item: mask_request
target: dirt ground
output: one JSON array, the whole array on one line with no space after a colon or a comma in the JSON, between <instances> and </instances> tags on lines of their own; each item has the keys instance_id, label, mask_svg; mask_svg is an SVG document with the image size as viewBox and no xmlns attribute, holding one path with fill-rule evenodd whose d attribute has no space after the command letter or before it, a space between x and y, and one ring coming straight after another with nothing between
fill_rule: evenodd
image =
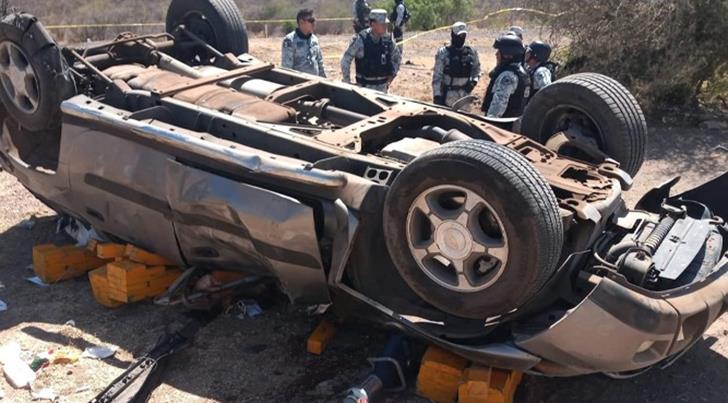
<instances>
[{"instance_id":1,"label":"dirt ground","mask_svg":"<svg viewBox=\"0 0 728 403\"><path fill-rule=\"evenodd\" d=\"M77 402L87 401L99 392L138 356L148 350L163 332L184 319L182 309L157 307L150 303L139 303L111 310L95 304L85 277L42 288L28 282L32 246L41 243L69 241L64 236L55 234L54 213L31 195L10 175L0 172L0 299L8 304L8 310L0 313L0 345L14 341L20 344L26 357L51 349L66 348L79 352L88 346L98 344L118 346L119 350L113 358L101 361L82 359L74 364L50 366L40 371L36 388L49 387L62 396L61 401ZM275 401L312 402L340 400L340 393L367 372L366 358L379 353L386 338L385 332L365 322L352 323L341 327L332 345L321 357L306 354L304 341L319 319L307 316L303 309L279 303L266 308L262 316L240 320L235 314L222 315L198 333L193 347L177 355L151 398L152 402L232 402ZM632 380L617 381L598 375L564 379L550 379L526 376L517 396L519 402L701 401L706 402L726 401L728 386L724 379L728 368L728 318L724 317L713 325L702 340L682 359L668 370L651 372ZM675 175L683 176L676 190L684 190L710 179L728 168L728 151L717 146L728 146L728 133L684 128L655 127L651 129L646 162L626 198L631 205L648 189ZM447 39L444 34L405 45L405 64L391 92L421 99L430 99L430 72L436 47ZM337 56L327 60L327 74L338 79L338 57L346 44L345 36L321 37L325 54ZM278 39L255 39L252 44L253 53L263 59L277 62L280 56ZM0 396L5 395L4 401L19 402L31 400L28 390L13 390L4 380L0 380ZM493 65L489 40L485 35L476 42L486 72ZM411 388L404 393L389 397L389 401L421 402ZM24 221L34 216L32 229ZM482 93L486 79L475 92Z\"/></svg>"}]
</instances>

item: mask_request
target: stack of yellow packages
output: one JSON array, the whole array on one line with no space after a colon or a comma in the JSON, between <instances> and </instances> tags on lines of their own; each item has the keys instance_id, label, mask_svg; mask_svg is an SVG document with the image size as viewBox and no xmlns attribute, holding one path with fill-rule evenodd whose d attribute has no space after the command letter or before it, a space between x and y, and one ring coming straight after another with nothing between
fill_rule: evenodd
<instances>
[{"instance_id":1,"label":"stack of yellow packages","mask_svg":"<svg viewBox=\"0 0 728 403\"><path fill-rule=\"evenodd\" d=\"M180 269L176 267L170 267L171 263L164 258L135 247L131 245L109 244L98 244L96 248L98 257L115 260L99 268L90 272L89 276L94 296L99 303L108 307L116 307L125 303L135 302L160 295L168 288L181 273Z\"/></svg>"},{"instance_id":2,"label":"stack of yellow packages","mask_svg":"<svg viewBox=\"0 0 728 403\"><path fill-rule=\"evenodd\" d=\"M51 244L33 246L33 267L36 274L43 282L50 284L80 276L109 262L109 259L105 259L97 256L94 252L88 249L76 247L72 245L58 246Z\"/></svg>"}]
</instances>

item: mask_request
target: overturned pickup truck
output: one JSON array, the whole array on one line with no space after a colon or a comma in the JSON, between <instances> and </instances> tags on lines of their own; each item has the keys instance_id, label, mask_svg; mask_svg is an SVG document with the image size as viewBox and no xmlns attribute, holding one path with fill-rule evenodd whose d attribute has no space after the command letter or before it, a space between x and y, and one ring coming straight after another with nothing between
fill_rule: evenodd
<instances>
[{"instance_id":1,"label":"overturned pickup truck","mask_svg":"<svg viewBox=\"0 0 728 403\"><path fill-rule=\"evenodd\" d=\"M41 200L62 214L71 215L110 239L133 243L162 255L196 273L212 268L240 271L276 282L294 304L344 303L372 319L484 364L553 376L602 372L622 377L671 363L694 343L725 309L728 284L724 217L728 215L728 175L678 197L669 195L673 180L648 193L632 211L621 198L642 163L646 138L645 118L633 97L616 81L593 73L568 76L534 96L520 120L488 119L279 68L250 57L244 24L232 0L173 1L167 13L167 33L155 35L124 34L109 42L59 47L37 19L21 12L5 16L0 25L0 93L2 125L0 164Z\"/></svg>"}]
</instances>

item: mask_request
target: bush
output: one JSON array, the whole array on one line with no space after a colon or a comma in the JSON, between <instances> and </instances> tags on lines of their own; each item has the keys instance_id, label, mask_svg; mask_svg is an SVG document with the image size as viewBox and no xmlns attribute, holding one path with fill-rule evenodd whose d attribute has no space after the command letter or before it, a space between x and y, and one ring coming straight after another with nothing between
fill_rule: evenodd
<instances>
[{"instance_id":1,"label":"bush","mask_svg":"<svg viewBox=\"0 0 728 403\"><path fill-rule=\"evenodd\" d=\"M408 30L427 30L443 26L449 25L456 21L469 19L473 13L473 0L441 0L437 1L427 0L404 0L411 14L411 18L407 25ZM371 8L385 8L390 14L394 7L394 0L382 0L370 3Z\"/></svg>"},{"instance_id":2,"label":"bush","mask_svg":"<svg viewBox=\"0 0 728 403\"><path fill-rule=\"evenodd\" d=\"M647 111L654 113L672 107L696 106L701 93L709 89L723 89L723 94L713 94L713 97L725 97L728 48L723 41L728 28L728 0L663 0L641 1L607 0L559 0L555 1L533 0L532 5L567 11L558 18L552 20L552 31L558 37L568 37L564 63L566 72L593 71L611 76L625 84L633 91Z\"/></svg>"}]
</instances>

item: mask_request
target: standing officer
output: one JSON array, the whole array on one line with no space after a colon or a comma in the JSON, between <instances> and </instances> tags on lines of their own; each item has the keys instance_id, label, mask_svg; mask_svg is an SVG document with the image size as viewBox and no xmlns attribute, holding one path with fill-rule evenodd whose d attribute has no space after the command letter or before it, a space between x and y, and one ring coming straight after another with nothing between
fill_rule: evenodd
<instances>
[{"instance_id":1,"label":"standing officer","mask_svg":"<svg viewBox=\"0 0 728 403\"><path fill-rule=\"evenodd\" d=\"M551 46L544 42L540 41L534 41L527 47L525 55L525 60L530 78L530 86L528 98L532 97L540 90L556 80L555 72L558 66L557 64L549 60L552 50Z\"/></svg>"},{"instance_id":2,"label":"standing officer","mask_svg":"<svg viewBox=\"0 0 728 403\"><path fill-rule=\"evenodd\" d=\"M358 33L365 29L369 27L368 20L370 12L370 8L368 2L365 0L354 0L352 4L353 26L354 32Z\"/></svg>"},{"instance_id":3,"label":"standing officer","mask_svg":"<svg viewBox=\"0 0 728 403\"><path fill-rule=\"evenodd\" d=\"M399 49L400 53L402 53L403 47L402 41L404 36L403 29L405 24L409 21L410 17L409 11L404 3L404 0L395 0L395 5L391 15L390 19L394 21L393 26L394 24L393 33L394 39Z\"/></svg>"},{"instance_id":4,"label":"standing officer","mask_svg":"<svg viewBox=\"0 0 728 403\"><path fill-rule=\"evenodd\" d=\"M380 91L387 92L390 84L397 74L400 66L401 56L391 36L387 31L389 21L386 10L380 9L371 10L369 18L370 27L353 37L341 60L342 81L350 84L350 70L352 61L355 61L356 75L356 83L360 86Z\"/></svg>"},{"instance_id":5,"label":"standing officer","mask_svg":"<svg viewBox=\"0 0 728 403\"><path fill-rule=\"evenodd\" d=\"M477 84L480 77L480 65L477 51L469 46L465 45L467 33L467 25L462 22L456 22L451 29L451 45L441 47L437 52L432 82L433 94L433 103L450 107L458 100L470 94Z\"/></svg>"},{"instance_id":6,"label":"standing officer","mask_svg":"<svg viewBox=\"0 0 728 403\"><path fill-rule=\"evenodd\" d=\"M492 46L496 49L496 58L497 64L495 68L490 74L490 80L481 109L489 117L517 117L521 115L524 107L524 97L528 82L528 76L519 60L525 51L521 39L513 33L509 32L498 37Z\"/></svg>"},{"instance_id":7,"label":"standing officer","mask_svg":"<svg viewBox=\"0 0 728 403\"><path fill-rule=\"evenodd\" d=\"M282 44L282 67L288 68L302 72L325 77L323 58L320 46L317 38L314 33L315 25L315 19L313 10L309 9L301 9L297 15L297 20L298 28L293 31L284 37Z\"/></svg>"}]
</instances>

